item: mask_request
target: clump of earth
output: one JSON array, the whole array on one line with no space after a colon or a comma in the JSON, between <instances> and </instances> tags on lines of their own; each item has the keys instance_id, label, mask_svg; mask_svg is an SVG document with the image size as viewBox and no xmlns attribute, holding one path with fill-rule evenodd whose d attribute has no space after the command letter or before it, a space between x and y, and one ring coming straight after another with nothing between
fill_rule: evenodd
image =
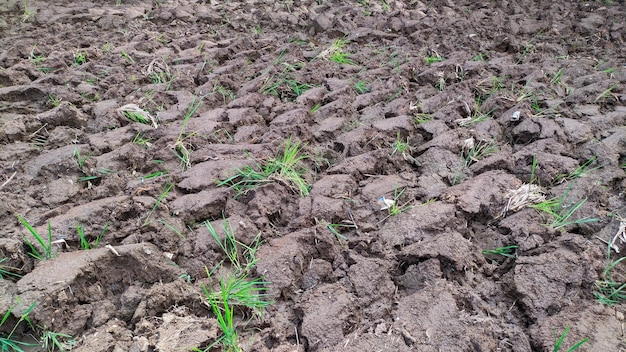
<instances>
[{"instance_id":1,"label":"clump of earth","mask_svg":"<svg viewBox=\"0 0 626 352\"><path fill-rule=\"evenodd\" d=\"M626 45L626 7L623 1L328 1L154 1L6 0L0 6L0 315L10 311L0 333L22 339L45 332L56 333L74 351L136 351L222 350L220 323L205 294L236 268L222 249L227 234L235 234L240 254L255 247L245 279L264 282L252 291L269 304L260 311L237 305L233 317L241 351L552 351L559 336L564 350L582 341L579 351L617 351L626 349L623 332L625 305L610 295L609 283L624 284L625 265L618 261L626 251ZM237 172L256 170L283 158L286 144L300 147L295 169L303 183L298 186L288 174L272 174L246 189L229 187L244 179Z\"/></svg>"}]
</instances>

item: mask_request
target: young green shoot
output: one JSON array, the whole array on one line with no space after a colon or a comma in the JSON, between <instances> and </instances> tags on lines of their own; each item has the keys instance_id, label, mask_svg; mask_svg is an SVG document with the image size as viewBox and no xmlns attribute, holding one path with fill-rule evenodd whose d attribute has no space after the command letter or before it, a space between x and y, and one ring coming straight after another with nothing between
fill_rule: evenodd
<instances>
[{"instance_id":1,"label":"young green shoot","mask_svg":"<svg viewBox=\"0 0 626 352\"><path fill-rule=\"evenodd\" d=\"M140 145L146 148L150 147L153 140L153 138L147 137L146 137L144 132L138 132L134 137L132 141L130 141L134 144Z\"/></svg>"},{"instance_id":2,"label":"young green shoot","mask_svg":"<svg viewBox=\"0 0 626 352\"><path fill-rule=\"evenodd\" d=\"M56 333L51 331L45 330L40 339L42 346L45 351L55 351L66 352L71 351L73 346L77 342L69 335L60 333Z\"/></svg>"},{"instance_id":3,"label":"young green shoot","mask_svg":"<svg viewBox=\"0 0 626 352\"><path fill-rule=\"evenodd\" d=\"M452 185L458 184L463 180L465 171L474 163L479 161L484 158L498 152L499 148L495 142L481 140L476 143L473 137L464 141L459 159L459 165L452 180Z\"/></svg>"},{"instance_id":4,"label":"young green shoot","mask_svg":"<svg viewBox=\"0 0 626 352\"><path fill-rule=\"evenodd\" d=\"M536 169L538 165L538 159L536 155L533 155L532 165L531 168L531 172L529 180L529 184L533 184L535 183L539 184L540 183L538 178L536 175Z\"/></svg>"},{"instance_id":5,"label":"young green shoot","mask_svg":"<svg viewBox=\"0 0 626 352\"><path fill-rule=\"evenodd\" d=\"M354 62L349 58L350 54L343 51L343 47L349 42L344 39L337 39L331 44L329 48L326 49L316 56L320 58L326 59L339 64L343 64L354 65Z\"/></svg>"},{"instance_id":6,"label":"young green shoot","mask_svg":"<svg viewBox=\"0 0 626 352\"><path fill-rule=\"evenodd\" d=\"M135 60L124 50L123 49L120 53L120 54L130 65L135 64Z\"/></svg>"},{"instance_id":7,"label":"young green shoot","mask_svg":"<svg viewBox=\"0 0 626 352\"><path fill-rule=\"evenodd\" d=\"M95 174L90 175L86 173L83 170L84 176L78 178L79 183L80 182L86 182L87 184L87 188L90 189L93 185L92 181L93 181L97 180L106 175L108 175L114 172L115 171L107 168L100 168L96 170Z\"/></svg>"},{"instance_id":8,"label":"young green shoot","mask_svg":"<svg viewBox=\"0 0 626 352\"><path fill-rule=\"evenodd\" d=\"M304 177L307 170L302 164L302 161L310 157L301 153L304 145L299 142L295 141L294 142L291 137L283 143L282 151L262 164L259 164L255 159L253 167L249 166L245 166L240 169L235 169L236 173L232 176L224 180L218 182L218 186L228 186L232 188L236 191L236 197L244 193L261 185L275 181L279 181L290 185L293 190L297 192L303 197L308 196L310 190L310 186Z\"/></svg>"},{"instance_id":9,"label":"young green shoot","mask_svg":"<svg viewBox=\"0 0 626 352\"><path fill-rule=\"evenodd\" d=\"M397 135L396 139L392 145L393 149L390 155L392 156L398 153L402 155L403 155L408 152L410 152L411 147L407 136L406 140L401 138L400 132L398 132Z\"/></svg>"},{"instance_id":10,"label":"young green shoot","mask_svg":"<svg viewBox=\"0 0 626 352\"><path fill-rule=\"evenodd\" d=\"M601 93L595 98L594 102L596 102L604 98L608 97L612 95L612 91L617 87L617 84L613 84L607 89ZM617 101L617 98L616 99Z\"/></svg>"},{"instance_id":11,"label":"young green shoot","mask_svg":"<svg viewBox=\"0 0 626 352\"><path fill-rule=\"evenodd\" d=\"M174 183L170 180L168 180L165 184L155 203L150 211L146 217L146 218L142 226L145 226L149 224L151 215L154 213L167 197L169 193L172 189L174 187Z\"/></svg>"},{"instance_id":12,"label":"young green shoot","mask_svg":"<svg viewBox=\"0 0 626 352\"><path fill-rule=\"evenodd\" d=\"M87 55L85 52L77 50L73 55L74 55L74 60L73 62L74 66L78 66L82 65L87 62Z\"/></svg>"},{"instance_id":13,"label":"young green shoot","mask_svg":"<svg viewBox=\"0 0 626 352\"><path fill-rule=\"evenodd\" d=\"M190 119L198 110L202 103L202 99L195 96L191 101L187 108L186 112L177 140L174 145L174 153L181 162L183 170L187 169L191 167L191 149L189 144L185 142L189 137L194 135L193 133L189 135L185 134L186 127Z\"/></svg>"},{"instance_id":14,"label":"young green shoot","mask_svg":"<svg viewBox=\"0 0 626 352\"><path fill-rule=\"evenodd\" d=\"M477 123L485 121L490 118L491 114L493 113L494 109L489 110L488 112L484 113L480 111L480 99L476 99L475 103L473 108L470 108L468 104L464 102L465 106L468 116L465 118L456 119L454 122L458 124L458 125L462 127L466 127L471 125Z\"/></svg>"},{"instance_id":15,"label":"young green shoot","mask_svg":"<svg viewBox=\"0 0 626 352\"><path fill-rule=\"evenodd\" d=\"M79 238L80 244L80 248L84 250L88 250L90 249L97 248L100 242L109 226L109 222L107 222L100 233L96 238L93 243L90 243L87 239L84 233L84 227L81 225L77 225L77 233Z\"/></svg>"},{"instance_id":16,"label":"young green shoot","mask_svg":"<svg viewBox=\"0 0 626 352\"><path fill-rule=\"evenodd\" d=\"M565 339L565 338L569 332L571 327L567 326L557 341L557 333L555 329L554 333L554 337L555 341L553 352L560 352L563 343ZM572 352L576 350L589 340L589 338L587 337L573 345L573 346L567 349L567 352Z\"/></svg>"},{"instance_id":17,"label":"young green shoot","mask_svg":"<svg viewBox=\"0 0 626 352\"><path fill-rule=\"evenodd\" d=\"M562 78L563 70L561 67L555 74L554 74L550 82L552 85L556 85L560 83Z\"/></svg>"},{"instance_id":18,"label":"young green shoot","mask_svg":"<svg viewBox=\"0 0 626 352\"><path fill-rule=\"evenodd\" d=\"M622 257L613 261L610 260L610 246L609 248L609 262L602 274L600 280L596 281L594 295L599 303L610 306L626 301L626 283L616 281L613 277L613 271L618 264L623 261L626 257Z\"/></svg>"},{"instance_id":19,"label":"young green shoot","mask_svg":"<svg viewBox=\"0 0 626 352\"><path fill-rule=\"evenodd\" d=\"M368 88L365 81L363 80L359 80L354 84L354 88L358 95L359 94L363 94L368 93L370 92L370 88Z\"/></svg>"},{"instance_id":20,"label":"young green shoot","mask_svg":"<svg viewBox=\"0 0 626 352\"><path fill-rule=\"evenodd\" d=\"M45 240L22 216L18 215L17 218L31 234L39 244L43 250L39 252L39 250L32 241L25 237L24 238L28 247L29 247L30 251L29 255L40 261L53 258L55 254L52 250L52 234L51 225L48 220L47 233L47 237Z\"/></svg>"},{"instance_id":21,"label":"young green shoot","mask_svg":"<svg viewBox=\"0 0 626 352\"><path fill-rule=\"evenodd\" d=\"M10 258L3 258L1 259L0 260L0 279L9 280L9 279L18 280L23 276L14 272L19 270L21 269L1 264Z\"/></svg>"},{"instance_id":22,"label":"young green shoot","mask_svg":"<svg viewBox=\"0 0 626 352\"><path fill-rule=\"evenodd\" d=\"M512 245L508 246L499 247L489 250L482 250L483 255L498 255L503 256L507 258L512 258L517 259L516 250L519 247L516 245Z\"/></svg>"},{"instance_id":23,"label":"young green shoot","mask_svg":"<svg viewBox=\"0 0 626 352\"><path fill-rule=\"evenodd\" d=\"M53 95L49 95L49 99L48 102L51 106L56 107L60 106L61 100L62 99L54 97Z\"/></svg>"},{"instance_id":24,"label":"young green shoot","mask_svg":"<svg viewBox=\"0 0 626 352\"><path fill-rule=\"evenodd\" d=\"M262 317L263 309L271 303L263 292L267 291L267 283L260 278L252 279L247 278L257 261L256 253L260 245L260 235L257 235L252 244L246 245L236 239L230 223L225 218L222 225L225 236L223 242L209 221L204 224L227 257L210 271L206 267L207 277L210 279L214 273L227 273L218 278L219 289L215 290L205 284L201 284L202 289L209 306L214 315L223 334L209 346L203 350L197 348L193 351L209 351L220 344L224 351L234 352L242 351L238 338L237 328L234 319L234 311L236 307L250 309L257 317ZM227 261L233 270L217 271Z\"/></svg>"},{"instance_id":25,"label":"young green shoot","mask_svg":"<svg viewBox=\"0 0 626 352\"><path fill-rule=\"evenodd\" d=\"M563 174L557 175L554 180L553 184L559 184L569 180L580 178L592 171L602 168L605 165L600 165L593 167L589 167L597 160L597 156L593 156L593 157L589 159L584 163L568 174L567 175Z\"/></svg>"},{"instance_id":26,"label":"young green shoot","mask_svg":"<svg viewBox=\"0 0 626 352\"><path fill-rule=\"evenodd\" d=\"M0 351L4 352L6 351L21 352L25 351L21 347L29 347L36 346L36 344L28 343L13 338L14 333L20 324L25 321L32 327L32 324L28 316L35 307L36 303L32 303L20 317L17 323L13 327L9 333L7 334L3 332L0 333ZM0 328L2 331L6 331L9 329L3 328L3 326L11 315L13 311L13 305L5 313L0 321Z\"/></svg>"},{"instance_id":27,"label":"young green shoot","mask_svg":"<svg viewBox=\"0 0 626 352\"><path fill-rule=\"evenodd\" d=\"M357 228L355 227L357 226L352 223L345 224L343 223L335 223L331 224L327 224L327 227L329 231L333 234L338 241L341 240L346 241L349 239L339 231L341 230L339 229L346 228Z\"/></svg>"},{"instance_id":28,"label":"young green shoot","mask_svg":"<svg viewBox=\"0 0 626 352\"><path fill-rule=\"evenodd\" d=\"M394 194L393 199L387 199L384 197L382 197L378 200L381 205L381 210L387 210L388 215L385 219L390 216L394 216L399 214L412 208L412 206L408 205L412 201L410 201L400 206L399 202L400 198L406 189L406 188L401 189L399 192L397 186L394 190Z\"/></svg>"},{"instance_id":29,"label":"young green shoot","mask_svg":"<svg viewBox=\"0 0 626 352\"><path fill-rule=\"evenodd\" d=\"M192 351L203 352L211 351L215 346L222 345L223 351L230 352L238 352L242 351L238 341L238 335L234 321L234 311L229 302L229 285L220 280L220 291L221 297L215 297L217 296L215 292L209 289L203 284L201 284L202 289L217 320L222 333L220 337L205 349L201 350L195 347ZM208 270L206 275L210 276Z\"/></svg>"},{"instance_id":30,"label":"young green shoot","mask_svg":"<svg viewBox=\"0 0 626 352\"><path fill-rule=\"evenodd\" d=\"M186 238L183 233L171 224L166 221L162 218L159 218L157 221L162 224L164 225L173 232L179 236L182 240L186 240Z\"/></svg>"},{"instance_id":31,"label":"young green shoot","mask_svg":"<svg viewBox=\"0 0 626 352\"><path fill-rule=\"evenodd\" d=\"M141 177L141 181L144 182L147 180L149 180L157 178L168 174L168 173L167 169L166 171L157 171L150 174L145 175Z\"/></svg>"},{"instance_id":32,"label":"young green shoot","mask_svg":"<svg viewBox=\"0 0 626 352\"><path fill-rule=\"evenodd\" d=\"M28 22L34 16L34 12L28 7L27 0L22 0L23 9L22 22Z\"/></svg>"},{"instance_id":33,"label":"young green shoot","mask_svg":"<svg viewBox=\"0 0 626 352\"><path fill-rule=\"evenodd\" d=\"M82 156L79 149L75 148L73 153L73 157L79 169L82 173L86 173L84 171L84 166L86 161L90 158L92 154L90 153L85 156Z\"/></svg>"},{"instance_id":34,"label":"young green shoot","mask_svg":"<svg viewBox=\"0 0 626 352\"><path fill-rule=\"evenodd\" d=\"M430 121L433 119L432 115L424 113L418 113L415 117L413 121L416 126L423 123Z\"/></svg>"},{"instance_id":35,"label":"young green shoot","mask_svg":"<svg viewBox=\"0 0 626 352\"><path fill-rule=\"evenodd\" d=\"M600 219L587 217L574 220L569 220L575 212L583 206L587 199L586 198L573 203L567 203L565 202L571 189L571 185L561 198L552 198L536 204L530 205L528 206L546 213L553 218L553 222L545 224L555 229L559 229L569 225L596 222Z\"/></svg>"},{"instance_id":36,"label":"young green shoot","mask_svg":"<svg viewBox=\"0 0 626 352\"><path fill-rule=\"evenodd\" d=\"M436 52L429 56L426 56L425 59L425 63L428 65L432 65L430 64L441 62L446 60L446 58L442 56L441 56Z\"/></svg>"},{"instance_id":37,"label":"young green shoot","mask_svg":"<svg viewBox=\"0 0 626 352\"><path fill-rule=\"evenodd\" d=\"M489 61L489 57L485 54L483 53L479 53L470 60L475 61L485 61L485 62Z\"/></svg>"}]
</instances>

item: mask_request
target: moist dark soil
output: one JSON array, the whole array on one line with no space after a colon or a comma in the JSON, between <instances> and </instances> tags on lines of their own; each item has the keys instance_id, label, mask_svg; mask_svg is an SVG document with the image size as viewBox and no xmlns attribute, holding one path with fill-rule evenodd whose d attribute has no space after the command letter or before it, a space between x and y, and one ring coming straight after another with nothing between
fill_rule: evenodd
<instances>
[{"instance_id":1,"label":"moist dark soil","mask_svg":"<svg viewBox=\"0 0 626 352\"><path fill-rule=\"evenodd\" d=\"M626 253L626 243L615 237L626 214L626 6L623 1L375 1L343 1L49 0L4 0L0 4L0 312L12 311L1 330L5 335L33 303L35 307L12 336L30 336L46 331L71 335L75 351L176 351L208 348L222 333L201 287L212 287L233 268L205 225L209 222L223 238L225 224L242 244L251 244L258 234L262 240L250 278L265 280L267 306L260 317L245 307L234 310L240 349L249 351L552 351L557 337L570 326L562 350L587 337L579 351L624 351L624 303L600 304L598 282L609 277L622 285L626 268L621 262L606 276L605 267ZM302 173L308 186L301 193L286 176L275 175L243 194L219 183L247 166L254 168L280 156L287 140L302 146ZM562 200L553 210L561 216L580 201L582 205L559 226L548 212L524 206L506 209L514 191L529 183L539 186L544 198ZM43 254L43 248L17 218L21 215L46 240L49 227L53 242L51 259L36 260L28 241ZM148 121L128 119L129 103ZM82 249L79 228L94 249ZM509 252L483 252L509 246Z\"/></svg>"}]
</instances>

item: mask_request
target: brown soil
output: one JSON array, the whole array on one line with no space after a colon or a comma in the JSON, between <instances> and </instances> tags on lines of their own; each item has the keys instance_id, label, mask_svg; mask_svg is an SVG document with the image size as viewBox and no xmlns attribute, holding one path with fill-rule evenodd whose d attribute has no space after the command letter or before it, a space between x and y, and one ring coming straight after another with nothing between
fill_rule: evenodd
<instances>
[{"instance_id":1,"label":"brown soil","mask_svg":"<svg viewBox=\"0 0 626 352\"><path fill-rule=\"evenodd\" d=\"M74 337L74 351L175 351L208 347L221 334L215 317L202 298L201 284L211 285L205 269L214 267L225 258L203 223L210 220L219 229L225 218L241 242L250 243L259 232L263 240L253 275L267 280L271 302L260 319L241 309L235 313L241 348L251 351L552 351L556 334L571 326L565 347L589 336L579 351L625 351L623 327L626 305L600 305L593 294L607 264L607 245L620 227L615 215L626 217L626 6L623 1L331 1L327 0L261 1L138 0L132 1L7 0L0 2L0 253L3 268L23 277L0 279L0 315L14 307L6 331L32 302L37 305L29 315L33 326ZM313 185L305 198L279 178L239 197L214 182L232 175L234 169L273 157L288 137L305 144L306 181ZM551 228L548 214L527 207L500 216L508 200L507 194L533 177L550 198L569 194L564 205L588 199L570 220L592 217L599 221ZM50 223L57 256L40 262L30 256L24 237L34 240L17 218L20 214L43 234ZM158 127L129 121L117 109L131 103L158 117ZM469 139L499 146L496 151L460 166ZM390 217L377 200L392 197L401 191L402 212ZM109 224L97 249L79 250L78 225L91 241ZM342 38L349 63L336 63L325 50ZM184 146L191 152L190 165L184 166L174 152L183 126ZM482 250L515 245L517 258L482 254ZM582 177L564 178L592 158L596 158ZM182 121L191 103L202 102L185 126ZM335 238L327 224L351 224L338 229L346 239ZM393 146L397 139L411 143L404 153ZM623 264L616 266L613 278L620 281ZM150 140L147 144L136 143L138 134ZM35 333L21 323L23 335ZM425 58L439 56L442 61L430 63ZM79 168L76 150L85 161ZM622 257L611 250L611 261Z\"/></svg>"}]
</instances>

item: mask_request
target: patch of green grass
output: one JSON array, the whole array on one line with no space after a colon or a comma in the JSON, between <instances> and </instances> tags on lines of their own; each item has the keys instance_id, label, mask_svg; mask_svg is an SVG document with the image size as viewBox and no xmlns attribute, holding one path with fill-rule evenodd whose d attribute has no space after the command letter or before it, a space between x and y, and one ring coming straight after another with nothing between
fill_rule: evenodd
<instances>
[{"instance_id":1,"label":"patch of green grass","mask_svg":"<svg viewBox=\"0 0 626 352\"><path fill-rule=\"evenodd\" d=\"M424 123L432 120L433 118L431 114L422 113L418 113L413 120L416 126L422 123Z\"/></svg>"},{"instance_id":2,"label":"patch of green grass","mask_svg":"<svg viewBox=\"0 0 626 352\"><path fill-rule=\"evenodd\" d=\"M143 132L138 132L134 137L132 141L130 141L134 144L140 145L144 147L148 148L153 140L153 138L147 137L145 137L145 133Z\"/></svg>"},{"instance_id":3,"label":"patch of green grass","mask_svg":"<svg viewBox=\"0 0 626 352\"><path fill-rule=\"evenodd\" d=\"M164 225L173 232L178 235L181 239L186 240L186 238L181 231L166 221L162 218L159 218L157 221Z\"/></svg>"},{"instance_id":4,"label":"patch of green grass","mask_svg":"<svg viewBox=\"0 0 626 352\"><path fill-rule=\"evenodd\" d=\"M22 216L18 215L17 218L23 225L31 234L39 244L43 250L41 251L35 246L33 242L26 237L23 237L26 243L30 250L29 255L40 261L53 258L55 254L52 249L52 234L51 225L48 220L47 233L47 237L45 240Z\"/></svg>"},{"instance_id":5,"label":"patch of green grass","mask_svg":"<svg viewBox=\"0 0 626 352\"><path fill-rule=\"evenodd\" d=\"M299 83L298 81L294 80L286 80L285 82L287 85L293 92L296 96L300 96L301 95L306 91L314 87L314 86L309 84L303 83Z\"/></svg>"},{"instance_id":6,"label":"patch of green grass","mask_svg":"<svg viewBox=\"0 0 626 352\"><path fill-rule=\"evenodd\" d=\"M596 281L594 295L599 303L611 306L626 301L626 283L620 282L614 279L613 272L618 264L623 261L626 257L622 257L613 261L610 260L610 252L611 248L609 246L609 262L602 274L601 279Z\"/></svg>"},{"instance_id":7,"label":"patch of green grass","mask_svg":"<svg viewBox=\"0 0 626 352\"><path fill-rule=\"evenodd\" d=\"M396 139L392 145L393 149L390 155L392 156L396 154L396 153L403 154L410 152L411 147L407 137L406 139L402 139L400 133L401 132L398 132L396 138Z\"/></svg>"},{"instance_id":8,"label":"patch of green grass","mask_svg":"<svg viewBox=\"0 0 626 352\"><path fill-rule=\"evenodd\" d=\"M553 352L559 352L566 337L569 332L571 327L569 325L563 332L559 338L557 340L557 334L555 329L554 336L555 342L553 350ZM567 349L567 352L571 352L576 350L589 340L589 338L587 337L573 345L573 346Z\"/></svg>"},{"instance_id":9,"label":"patch of green grass","mask_svg":"<svg viewBox=\"0 0 626 352\"><path fill-rule=\"evenodd\" d=\"M556 85L560 83L562 79L563 69L561 68L554 74L550 82L552 85Z\"/></svg>"},{"instance_id":10,"label":"patch of green grass","mask_svg":"<svg viewBox=\"0 0 626 352\"><path fill-rule=\"evenodd\" d=\"M151 119L147 117L145 112L138 111L124 110L123 115L128 119L133 122L145 124L149 125L153 124Z\"/></svg>"},{"instance_id":11,"label":"patch of green grass","mask_svg":"<svg viewBox=\"0 0 626 352\"><path fill-rule=\"evenodd\" d=\"M26 22L30 21L33 17L34 16L34 12L28 7L27 0L22 0L23 10L22 18L22 22Z\"/></svg>"},{"instance_id":12,"label":"patch of green grass","mask_svg":"<svg viewBox=\"0 0 626 352\"><path fill-rule=\"evenodd\" d=\"M346 241L349 239L341 233L339 229L346 228L355 228L357 227L353 224L334 223L332 224L327 224L327 227L330 232L334 235L337 240L341 240Z\"/></svg>"},{"instance_id":13,"label":"patch of green grass","mask_svg":"<svg viewBox=\"0 0 626 352\"><path fill-rule=\"evenodd\" d=\"M123 49L120 53L121 57L125 59L129 64L135 64L135 60L124 50Z\"/></svg>"},{"instance_id":14,"label":"patch of green grass","mask_svg":"<svg viewBox=\"0 0 626 352\"><path fill-rule=\"evenodd\" d=\"M283 143L282 150L274 157L261 164L255 160L254 167L246 166L240 169L236 169L235 175L218 182L218 186L228 186L232 188L236 191L236 197L250 190L267 183L278 181L283 182L289 185L303 197L308 195L310 190L310 186L304 177L307 170L302 164L302 161L310 157L301 153L304 145L299 142L294 141L291 137Z\"/></svg>"},{"instance_id":15,"label":"patch of green grass","mask_svg":"<svg viewBox=\"0 0 626 352\"><path fill-rule=\"evenodd\" d=\"M489 61L489 59L487 55L483 53L479 53L470 60L475 61L485 61L485 62Z\"/></svg>"},{"instance_id":16,"label":"patch of green grass","mask_svg":"<svg viewBox=\"0 0 626 352\"><path fill-rule=\"evenodd\" d=\"M186 127L190 119L198 110L202 103L202 98L194 97L188 105L181 129L178 136L177 140L174 145L174 153L176 157L180 160L183 170L187 169L191 167L191 145L185 141L195 134L185 134Z\"/></svg>"},{"instance_id":17,"label":"patch of green grass","mask_svg":"<svg viewBox=\"0 0 626 352\"><path fill-rule=\"evenodd\" d=\"M224 275L218 278L219 288L215 290L205 284L201 284L202 289L209 306L214 314L222 333L220 337L210 345L204 349L195 348L194 351L206 352L220 345L224 351L234 352L242 351L239 340L234 314L236 307L248 309L258 317L262 317L263 309L272 303L267 298L265 292L269 283L260 278L250 279L249 275L257 261L256 254L261 243L259 234L250 245L244 244L236 239L230 223L224 219L223 226L225 236L223 241L208 220L205 225L226 256L226 257L209 272L207 267L207 277L211 278L216 273ZM217 271L226 263L232 270Z\"/></svg>"},{"instance_id":18,"label":"patch of green grass","mask_svg":"<svg viewBox=\"0 0 626 352\"><path fill-rule=\"evenodd\" d=\"M406 189L404 188L398 192L398 188L394 188L394 194L393 199L386 199L385 197L381 197L378 201L382 204L381 210L387 210L389 216L394 216L404 212L412 208L412 207L407 205L411 202L410 201L402 205L399 204L400 198Z\"/></svg>"},{"instance_id":19,"label":"patch of green grass","mask_svg":"<svg viewBox=\"0 0 626 352\"><path fill-rule=\"evenodd\" d=\"M49 99L48 102L51 106L56 107L60 106L61 100L62 99L54 97L53 95L49 95Z\"/></svg>"},{"instance_id":20,"label":"patch of green grass","mask_svg":"<svg viewBox=\"0 0 626 352\"><path fill-rule=\"evenodd\" d=\"M469 104L465 103L466 110L468 114L468 117L455 120L455 121L459 126L464 127L481 122L485 121L490 118L495 108L488 111L489 112L483 113L481 110L481 105L480 107L481 102L479 98L474 102L474 107L470 109Z\"/></svg>"},{"instance_id":21,"label":"patch of green grass","mask_svg":"<svg viewBox=\"0 0 626 352\"><path fill-rule=\"evenodd\" d=\"M316 58L323 58L328 60L339 64L343 64L354 65L354 62L350 58L350 53L344 51L344 48L348 41L344 39L336 39L330 46L319 54Z\"/></svg>"},{"instance_id":22,"label":"patch of green grass","mask_svg":"<svg viewBox=\"0 0 626 352\"><path fill-rule=\"evenodd\" d=\"M155 203L150 211L146 217L146 218L142 226L147 226L150 222L150 218L151 216L163 202L167 197L169 193L173 188L175 183L170 180L168 180L165 184Z\"/></svg>"},{"instance_id":23,"label":"patch of green grass","mask_svg":"<svg viewBox=\"0 0 626 352\"><path fill-rule=\"evenodd\" d=\"M109 222L107 222L103 228L101 232L95 239L93 243L90 243L87 239L84 233L84 227L80 225L77 225L77 231L80 243L80 248L84 250L88 250L90 249L97 248L99 244L100 241L104 235L109 226Z\"/></svg>"},{"instance_id":24,"label":"patch of green grass","mask_svg":"<svg viewBox=\"0 0 626 352\"><path fill-rule=\"evenodd\" d=\"M456 185L462 182L466 171L470 165L486 157L495 154L500 149L494 141L487 141L481 140L476 143L473 138L469 139L465 140L459 158L459 164L451 181L452 185Z\"/></svg>"},{"instance_id":25,"label":"patch of green grass","mask_svg":"<svg viewBox=\"0 0 626 352\"><path fill-rule=\"evenodd\" d=\"M433 54L425 57L424 60L427 65L430 65L434 63L445 61L446 59L445 57L441 56L437 53L435 53Z\"/></svg>"},{"instance_id":26,"label":"patch of green grass","mask_svg":"<svg viewBox=\"0 0 626 352\"><path fill-rule=\"evenodd\" d=\"M606 98L612 95L612 91L617 87L617 84L613 84L608 88L597 96L594 101L595 102L596 102L604 98Z\"/></svg>"},{"instance_id":27,"label":"patch of green grass","mask_svg":"<svg viewBox=\"0 0 626 352\"><path fill-rule=\"evenodd\" d=\"M359 80L354 84L354 88L357 93L360 94L364 94L370 92L370 88L368 88L365 81L363 80Z\"/></svg>"},{"instance_id":28,"label":"patch of green grass","mask_svg":"<svg viewBox=\"0 0 626 352\"><path fill-rule=\"evenodd\" d=\"M569 220L575 212L583 206L587 199L586 198L573 203L567 203L566 200L571 189L571 185L561 198L552 198L537 204L529 205L529 207L542 211L548 214L553 220L551 223L545 224L557 229L574 224L579 224L599 221L599 219L586 217L574 220Z\"/></svg>"},{"instance_id":29,"label":"patch of green grass","mask_svg":"<svg viewBox=\"0 0 626 352\"><path fill-rule=\"evenodd\" d=\"M44 350L49 352L56 351L64 352L71 351L73 346L77 342L69 335L45 330L40 338L41 343Z\"/></svg>"},{"instance_id":30,"label":"patch of green grass","mask_svg":"<svg viewBox=\"0 0 626 352\"><path fill-rule=\"evenodd\" d=\"M20 317L17 323L16 323L8 334L4 332L0 332L0 351L5 352L10 352L8 351L17 352L24 352L23 347L33 347L37 344L28 343L17 340L13 336L18 326L24 321L28 323L32 329L32 324L28 316L35 307L36 303L32 303ZM0 328L3 331L9 330L2 327L11 315L13 311L13 305L5 313L3 317L0 321Z\"/></svg>"},{"instance_id":31,"label":"patch of green grass","mask_svg":"<svg viewBox=\"0 0 626 352\"><path fill-rule=\"evenodd\" d=\"M556 176L552 184L559 184L564 182L570 180L576 179L582 177L590 172L598 169L603 167L605 165L600 165L593 167L590 166L597 160L597 156L593 156L593 157L589 159L584 163L568 174L561 174Z\"/></svg>"},{"instance_id":32,"label":"patch of green grass","mask_svg":"<svg viewBox=\"0 0 626 352\"><path fill-rule=\"evenodd\" d=\"M340 64L354 65L354 62L349 58L350 54L345 52L339 51L340 52L336 52L330 56L329 60L334 62Z\"/></svg>"},{"instance_id":33,"label":"patch of green grass","mask_svg":"<svg viewBox=\"0 0 626 352\"><path fill-rule=\"evenodd\" d=\"M46 60L47 60L47 58L41 54L38 54L34 51L36 51L36 46L34 46L31 50L29 54L29 58L30 62L36 65Z\"/></svg>"},{"instance_id":34,"label":"patch of green grass","mask_svg":"<svg viewBox=\"0 0 626 352\"><path fill-rule=\"evenodd\" d=\"M17 280L21 278L23 276L14 272L19 270L19 268L11 267L12 266L3 265L2 263L9 259L7 258L3 258L1 259L0 260L0 279L8 280L11 279Z\"/></svg>"},{"instance_id":35,"label":"patch of green grass","mask_svg":"<svg viewBox=\"0 0 626 352\"><path fill-rule=\"evenodd\" d=\"M288 77L269 77L259 90L263 94L268 94L276 96L283 99L293 100L301 95L306 91L316 86L315 85L300 82L295 79Z\"/></svg>"},{"instance_id":36,"label":"patch of green grass","mask_svg":"<svg viewBox=\"0 0 626 352\"><path fill-rule=\"evenodd\" d=\"M509 258L517 258L517 255L515 254L516 250L519 247L516 245L512 245L508 246L499 247L489 250L482 250L482 253L486 255L498 255L503 256Z\"/></svg>"},{"instance_id":37,"label":"patch of green grass","mask_svg":"<svg viewBox=\"0 0 626 352\"><path fill-rule=\"evenodd\" d=\"M73 65L75 66L79 66L85 64L87 61L87 53L83 51L78 50L72 55L74 56Z\"/></svg>"}]
</instances>

